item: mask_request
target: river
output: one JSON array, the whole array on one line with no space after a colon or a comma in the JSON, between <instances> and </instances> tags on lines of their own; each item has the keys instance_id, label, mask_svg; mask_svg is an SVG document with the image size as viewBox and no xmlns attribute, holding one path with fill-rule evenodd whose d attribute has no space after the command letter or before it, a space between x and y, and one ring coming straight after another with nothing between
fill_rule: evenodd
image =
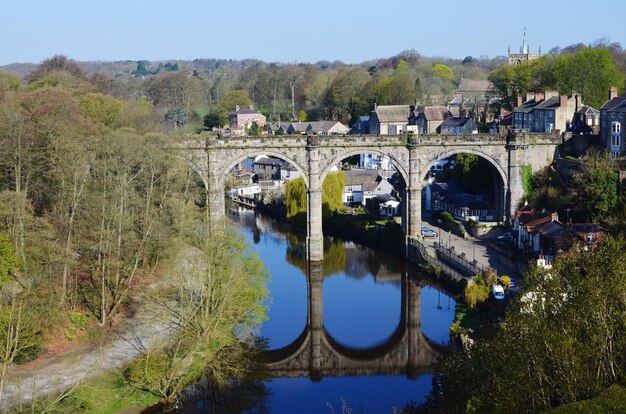
<instances>
[{"instance_id":1,"label":"river","mask_svg":"<svg viewBox=\"0 0 626 414\"><path fill-rule=\"evenodd\" d=\"M421 403L432 388L432 363L447 347L455 310L455 301L437 282L419 274L402 260L394 256L349 242L325 238L325 260L321 263L306 263L304 236L291 231L288 225L243 207L231 207L229 215L253 250L257 252L271 273L269 318L260 328L260 334L268 340L269 349L266 354L270 379L255 385L252 392L257 400L247 412L293 413L342 413L347 408L364 413L389 413L412 402Z\"/></svg>"}]
</instances>

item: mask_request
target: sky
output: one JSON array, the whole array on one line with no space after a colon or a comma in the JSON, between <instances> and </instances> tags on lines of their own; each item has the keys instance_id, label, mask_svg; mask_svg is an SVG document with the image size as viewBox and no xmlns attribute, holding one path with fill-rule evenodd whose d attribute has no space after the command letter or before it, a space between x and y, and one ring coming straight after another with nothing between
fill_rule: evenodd
<instances>
[{"instance_id":1,"label":"sky","mask_svg":"<svg viewBox=\"0 0 626 414\"><path fill-rule=\"evenodd\" d=\"M317 0L311 1L253 0L2 0L0 10L0 65L19 62L37 63L58 53L80 61L156 60L208 58L241 59L259 59L269 62L312 63L324 60L356 63L393 56L405 50L413 49L422 55L433 57L442 56L456 58L506 55L509 44L513 52L520 48L524 31L532 53L541 46L543 52L581 42L588 44L605 37L626 47L626 29L617 16L625 16L626 0L600 0L592 2L579 0L529 0L519 1L485 0L409 1L387 0Z\"/></svg>"}]
</instances>

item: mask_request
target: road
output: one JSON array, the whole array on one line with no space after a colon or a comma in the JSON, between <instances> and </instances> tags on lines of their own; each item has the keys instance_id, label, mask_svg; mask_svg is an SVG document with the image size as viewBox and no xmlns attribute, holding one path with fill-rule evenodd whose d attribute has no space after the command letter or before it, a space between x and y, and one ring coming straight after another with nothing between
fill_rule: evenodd
<instances>
[{"instance_id":1,"label":"road","mask_svg":"<svg viewBox=\"0 0 626 414\"><path fill-rule=\"evenodd\" d=\"M434 242L439 242L444 246L453 246L457 253L465 253L465 256L469 261L476 260L479 266L486 268L494 268L498 271L498 275L507 275L519 277L516 267L511 265L508 261L502 259L502 255L492 246L490 241L486 239L479 239L471 237L464 239L453 234L441 228L432 220L423 220L424 225L436 231L439 235L439 237L424 238L425 242L428 246L433 246Z\"/></svg>"}]
</instances>

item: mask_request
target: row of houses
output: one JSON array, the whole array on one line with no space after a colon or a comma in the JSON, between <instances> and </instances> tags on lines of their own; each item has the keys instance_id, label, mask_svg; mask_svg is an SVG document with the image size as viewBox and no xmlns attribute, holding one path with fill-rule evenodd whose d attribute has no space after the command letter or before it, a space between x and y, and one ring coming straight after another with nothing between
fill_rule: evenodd
<instances>
[{"instance_id":1,"label":"row of houses","mask_svg":"<svg viewBox=\"0 0 626 414\"><path fill-rule=\"evenodd\" d=\"M558 255L577 245L584 251L592 250L597 245L604 235L604 231L598 224L590 223L560 223L557 213L544 210L538 210L529 205L525 205L513 216L513 231L516 235L515 244L518 249L536 255L540 254L551 256Z\"/></svg>"}]
</instances>

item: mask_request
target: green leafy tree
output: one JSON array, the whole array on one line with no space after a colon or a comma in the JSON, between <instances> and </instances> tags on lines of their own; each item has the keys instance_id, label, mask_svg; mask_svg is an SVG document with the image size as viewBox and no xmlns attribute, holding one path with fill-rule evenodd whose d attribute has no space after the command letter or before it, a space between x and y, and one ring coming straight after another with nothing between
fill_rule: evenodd
<instances>
[{"instance_id":1,"label":"green leafy tree","mask_svg":"<svg viewBox=\"0 0 626 414\"><path fill-rule=\"evenodd\" d=\"M112 128L118 127L123 119L122 115L128 109L128 104L112 97L98 93L88 93L82 97L80 101L81 109L81 115L97 124Z\"/></svg>"},{"instance_id":2,"label":"green leafy tree","mask_svg":"<svg viewBox=\"0 0 626 414\"><path fill-rule=\"evenodd\" d=\"M242 90L234 90L227 93L220 101L218 107L218 114L223 123L227 123L229 116L229 114L235 111L236 106L239 106L243 108L247 108L251 103L247 93Z\"/></svg>"},{"instance_id":3,"label":"green leafy tree","mask_svg":"<svg viewBox=\"0 0 626 414\"><path fill-rule=\"evenodd\" d=\"M437 76L443 79L448 81L452 80L453 74L452 68L446 65L439 63L435 63L432 68L432 72Z\"/></svg>"},{"instance_id":4,"label":"green leafy tree","mask_svg":"<svg viewBox=\"0 0 626 414\"><path fill-rule=\"evenodd\" d=\"M203 117L203 125L207 128L211 129L215 127L220 127L221 125L220 119L219 115L215 112L211 112Z\"/></svg>"},{"instance_id":5,"label":"green leafy tree","mask_svg":"<svg viewBox=\"0 0 626 414\"><path fill-rule=\"evenodd\" d=\"M576 91L581 94L586 104L598 108L606 102L606 91L612 86L617 86L621 91L624 86L624 74L617 68L611 51L607 48L586 47L571 54L562 54L556 57L550 71L553 78L553 87L563 93L571 91Z\"/></svg>"},{"instance_id":6,"label":"green leafy tree","mask_svg":"<svg viewBox=\"0 0 626 414\"><path fill-rule=\"evenodd\" d=\"M260 129L256 121L253 121L248 131L248 134L252 136L259 136L260 134Z\"/></svg>"},{"instance_id":7,"label":"green leafy tree","mask_svg":"<svg viewBox=\"0 0 626 414\"><path fill-rule=\"evenodd\" d=\"M596 154L591 153L586 156L582 171L574 175L573 180L575 191L575 205L583 214L586 220L593 222L604 222L616 208L618 199L617 192L617 175L614 164L605 153Z\"/></svg>"}]
</instances>

